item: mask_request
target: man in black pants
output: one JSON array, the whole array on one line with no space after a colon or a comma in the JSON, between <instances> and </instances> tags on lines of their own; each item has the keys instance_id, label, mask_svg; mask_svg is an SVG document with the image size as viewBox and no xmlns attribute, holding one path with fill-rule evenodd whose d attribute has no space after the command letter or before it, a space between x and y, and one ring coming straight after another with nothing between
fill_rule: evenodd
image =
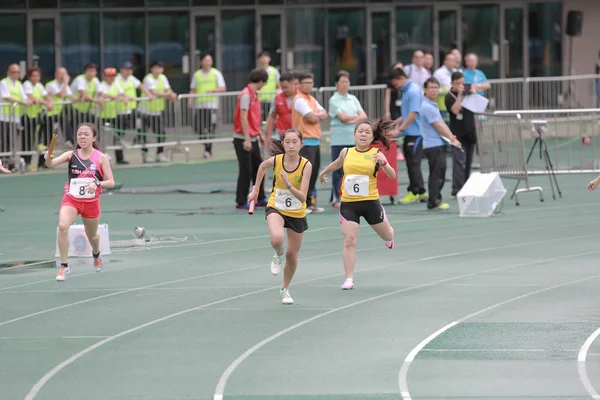
<instances>
[{"instance_id":1,"label":"man in black pants","mask_svg":"<svg viewBox=\"0 0 600 400\"><path fill-rule=\"evenodd\" d=\"M429 78L424 84L425 96L420 109L421 125L421 133L423 140L423 153L428 160L430 173L428 183L429 198L427 204L427 210L444 210L449 208L448 203L442 203L442 199L441 192L444 185L446 169L446 151L443 136L450 141L453 146L459 148L461 144L448 128L442 117L437 104L436 99L439 93L440 87L439 81L435 78Z\"/></svg>"},{"instance_id":2,"label":"man in black pants","mask_svg":"<svg viewBox=\"0 0 600 400\"><path fill-rule=\"evenodd\" d=\"M462 73L458 72L454 72L451 77L451 89L445 97L445 103L450 119L450 130L458 139L461 142L464 153L453 147L453 171L452 190L451 194L454 199L457 194L468 179L470 175L474 152L476 145L476 132L475 117L472 111L462 107L462 100L467 96L475 92L474 88L466 87L471 90L465 93L464 77Z\"/></svg>"},{"instance_id":3,"label":"man in black pants","mask_svg":"<svg viewBox=\"0 0 600 400\"><path fill-rule=\"evenodd\" d=\"M421 88L415 83L408 79L405 72L401 69L397 69L391 72L390 82L396 89L401 91L401 113L402 121L398 129L404 138L403 151L405 157L409 180L409 185L406 196L398 201L402 204L411 204L419 201L424 203L428 197L425 189L421 170L422 150L422 141L420 129L420 109L423 96Z\"/></svg>"}]
</instances>

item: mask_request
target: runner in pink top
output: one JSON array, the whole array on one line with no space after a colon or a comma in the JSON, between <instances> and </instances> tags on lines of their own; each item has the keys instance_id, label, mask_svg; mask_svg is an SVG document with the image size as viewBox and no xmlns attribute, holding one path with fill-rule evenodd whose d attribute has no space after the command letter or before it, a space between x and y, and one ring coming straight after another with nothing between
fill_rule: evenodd
<instances>
[{"instance_id":1,"label":"runner in pink top","mask_svg":"<svg viewBox=\"0 0 600 400\"><path fill-rule=\"evenodd\" d=\"M103 265L100 255L98 229L100 212L100 198L103 188L114 188L114 180L112 170L107 156L97 149L97 129L94 124L84 123L77 127L77 149L73 151L68 151L56 158L45 156L47 166L52 168L66 162L68 166L68 181L65 185L65 194L62 200L59 216L58 244L61 260L61 267L56 277L56 281L65 281L66 275L70 272L68 264L69 236L69 228L74 222L77 216L81 215L86 234L93 250L93 254L96 271L100 272Z\"/></svg>"}]
</instances>

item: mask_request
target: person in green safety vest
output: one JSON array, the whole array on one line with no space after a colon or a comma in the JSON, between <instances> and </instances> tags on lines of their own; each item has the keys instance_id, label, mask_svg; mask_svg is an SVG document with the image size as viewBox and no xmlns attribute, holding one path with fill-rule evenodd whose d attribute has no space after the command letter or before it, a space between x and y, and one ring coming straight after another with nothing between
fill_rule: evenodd
<instances>
[{"instance_id":1,"label":"person in green safety vest","mask_svg":"<svg viewBox=\"0 0 600 400\"><path fill-rule=\"evenodd\" d=\"M200 139L212 139L215 137L217 116L217 111L219 104L218 96L208 96L205 94L222 92L226 92L226 85L222 73L217 69L213 67L213 57L208 53L204 53L200 59L201 69L197 70L192 77L190 85L190 95L203 95L189 97L188 104L189 108L195 110L192 117L194 130L199 134ZM212 143L205 143L204 159L212 157Z\"/></svg>"},{"instance_id":2,"label":"person in green safety vest","mask_svg":"<svg viewBox=\"0 0 600 400\"><path fill-rule=\"evenodd\" d=\"M97 111L97 115L100 119L99 124L101 130L104 129L104 133L114 136L112 141L114 145L118 144L120 136L118 132L114 131L117 125L117 109L119 105L126 105L129 99L126 96L124 91L120 85L116 80L117 74L116 68L109 67L104 69L103 73L104 79L100 84L98 90L103 101L103 108ZM124 159L123 150L115 150L117 164L129 164ZM107 128L112 130L106 133Z\"/></svg>"},{"instance_id":3,"label":"person in green safety vest","mask_svg":"<svg viewBox=\"0 0 600 400\"><path fill-rule=\"evenodd\" d=\"M45 87L53 102L53 107L51 111L47 111L46 115L47 119L46 124L46 135L49 137L60 129L64 135L65 146L68 148L74 148L74 140L73 125L69 114L63 112L66 106L64 103L71 101L73 97L73 93L69 85L71 79L66 69L61 67L56 70L55 75L55 79L47 83Z\"/></svg>"},{"instance_id":4,"label":"person in green safety vest","mask_svg":"<svg viewBox=\"0 0 600 400\"><path fill-rule=\"evenodd\" d=\"M122 66L116 80L124 91L125 95L128 99L127 103L117 102L117 128L121 137L131 131L138 129L139 134L141 131L141 119L136 117L137 112L138 102L135 100L138 96L138 89L147 97L151 99L156 98L146 88L137 77L133 75L134 65L130 62L125 62ZM123 160L123 163L127 164L127 161Z\"/></svg>"},{"instance_id":5,"label":"person in green safety vest","mask_svg":"<svg viewBox=\"0 0 600 400\"><path fill-rule=\"evenodd\" d=\"M269 114L271 103L272 103L279 85L280 77L280 73L277 68L270 65L271 61L270 55L268 51L262 51L257 55L258 68L265 70L268 76L268 82L263 86L258 95L261 102L263 119L266 120Z\"/></svg>"},{"instance_id":6,"label":"person in green safety vest","mask_svg":"<svg viewBox=\"0 0 600 400\"><path fill-rule=\"evenodd\" d=\"M97 65L90 63L84 66L84 73L76 77L72 83L71 88L74 94L74 101L72 105L73 109L73 122L75 127L84 122L88 122L95 123L95 112L97 108L102 109L103 105L102 99L99 95L101 89L99 89L100 82L97 76Z\"/></svg>"},{"instance_id":7,"label":"person in green safety vest","mask_svg":"<svg viewBox=\"0 0 600 400\"><path fill-rule=\"evenodd\" d=\"M39 151L44 151L46 145L50 143L50 138L45 127L46 119L45 117L46 111L52 111L53 107L53 103L50 96L41 82L41 70L37 67L28 69L27 74L28 80L23 83L23 88L26 95L33 104L27 108L22 120L22 125L24 129L24 135L22 140L26 142L26 147L30 150L34 150L37 146ZM42 152L38 158L38 168L45 168L45 160ZM24 156L26 163L30 164L32 156ZM35 170L30 167L29 170Z\"/></svg>"},{"instance_id":8,"label":"person in green safety vest","mask_svg":"<svg viewBox=\"0 0 600 400\"><path fill-rule=\"evenodd\" d=\"M164 70L163 62L155 61L150 65L150 73L146 75L142 83L155 98L142 103L139 110L142 115L143 132L140 136L142 144L146 143L147 133L151 132L157 136L157 143L164 143L166 135L164 119L165 121L166 99L172 102L176 101L177 95L171 88L168 78L163 74ZM164 148L160 145L157 149L156 158L156 162L166 162L170 161L163 154ZM147 149L143 149L143 161L147 162Z\"/></svg>"},{"instance_id":9,"label":"person in green safety vest","mask_svg":"<svg viewBox=\"0 0 600 400\"><path fill-rule=\"evenodd\" d=\"M7 104L0 107L0 153L10 152L14 151L11 145L13 135L19 134L19 126L23 115L25 111L25 106L29 106L31 102L26 96L20 81L20 67L16 64L10 64L7 70L7 77L0 81L0 103ZM24 147L26 141L22 140L22 150L26 150ZM17 106L13 106L16 102Z\"/></svg>"}]
</instances>

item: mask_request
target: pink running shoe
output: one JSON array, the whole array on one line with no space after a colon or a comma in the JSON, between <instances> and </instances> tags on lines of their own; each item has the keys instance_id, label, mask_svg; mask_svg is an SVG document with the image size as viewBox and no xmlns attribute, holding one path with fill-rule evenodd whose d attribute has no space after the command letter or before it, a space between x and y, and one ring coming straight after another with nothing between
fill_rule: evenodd
<instances>
[{"instance_id":1,"label":"pink running shoe","mask_svg":"<svg viewBox=\"0 0 600 400\"><path fill-rule=\"evenodd\" d=\"M388 241L384 242L384 245L389 249L393 249L394 247L394 240L390 241Z\"/></svg>"},{"instance_id":2,"label":"pink running shoe","mask_svg":"<svg viewBox=\"0 0 600 400\"><path fill-rule=\"evenodd\" d=\"M341 289L346 290L354 289L353 288L353 279L351 278L347 278L344 283L345 284L341 285Z\"/></svg>"}]
</instances>

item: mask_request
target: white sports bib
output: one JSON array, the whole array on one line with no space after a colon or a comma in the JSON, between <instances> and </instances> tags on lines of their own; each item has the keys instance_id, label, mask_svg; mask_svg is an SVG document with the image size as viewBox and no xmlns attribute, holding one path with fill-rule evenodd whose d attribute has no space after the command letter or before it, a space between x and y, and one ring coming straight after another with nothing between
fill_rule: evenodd
<instances>
[{"instance_id":1,"label":"white sports bib","mask_svg":"<svg viewBox=\"0 0 600 400\"><path fill-rule=\"evenodd\" d=\"M349 196L359 196L363 197L368 196L369 192L369 177L366 175L346 175L344 183L344 188L346 192Z\"/></svg>"},{"instance_id":2,"label":"white sports bib","mask_svg":"<svg viewBox=\"0 0 600 400\"><path fill-rule=\"evenodd\" d=\"M70 180L70 185L69 194L74 197L80 199L91 199L95 197L95 193L89 193L87 190L87 186L95 180L91 178L75 178Z\"/></svg>"},{"instance_id":3,"label":"white sports bib","mask_svg":"<svg viewBox=\"0 0 600 400\"><path fill-rule=\"evenodd\" d=\"M302 203L288 190L276 189L275 202L275 208L279 210L298 210L302 208Z\"/></svg>"}]
</instances>

